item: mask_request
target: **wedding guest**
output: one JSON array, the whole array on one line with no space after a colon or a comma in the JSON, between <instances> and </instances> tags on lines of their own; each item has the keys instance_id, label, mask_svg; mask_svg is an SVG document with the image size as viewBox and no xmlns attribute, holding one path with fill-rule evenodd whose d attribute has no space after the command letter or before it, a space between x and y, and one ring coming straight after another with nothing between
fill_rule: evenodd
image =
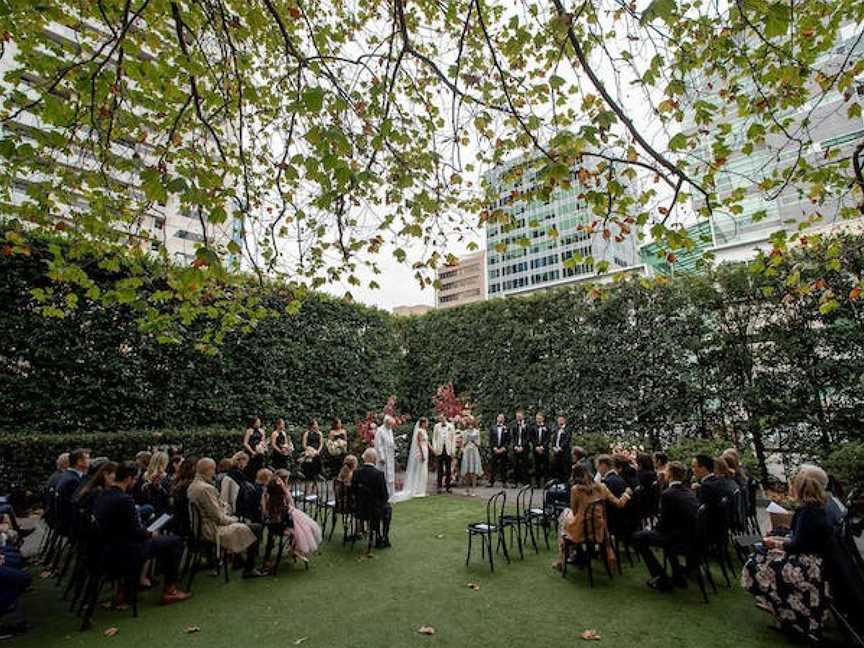
<instances>
[{"instance_id":1,"label":"wedding guest","mask_svg":"<svg viewBox=\"0 0 864 648\"><path fill-rule=\"evenodd\" d=\"M653 458L649 454L640 452L636 455L637 471L637 478L638 482L646 492L651 488L658 478Z\"/></svg>"},{"instance_id":2,"label":"wedding guest","mask_svg":"<svg viewBox=\"0 0 864 648\"><path fill-rule=\"evenodd\" d=\"M535 422L529 431L529 442L533 461L534 477L535 483L538 488L542 487L548 477L549 469L549 456L550 432L545 420L545 416L542 412L538 412L535 416Z\"/></svg>"},{"instance_id":3,"label":"wedding guest","mask_svg":"<svg viewBox=\"0 0 864 648\"><path fill-rule=\"evenodd\" d=\"M643 529L633 534L632 543L639 553L649 571L651 578L648 582L649 587L659 591L667 591L676 586L686 587L686 575L690 569L689 550L694 540L693 535L696 526L699 503L693 491L684 485L687 474L685 466L679 462L671 462L666 465L669 482L668 488L662 493L658 520L653 529ZM672 571L671 579L652 551L653 546L667 551ZM686 567L681 565L680 560L681 553L687 558Z\"/></svg>"},{"instance_id":4,"label":"wedding guest","mask_svg":"<svg viewBox=\"0 0 864 648\"><path fill-rule=\"evenodd\" d=\"M691 459L691 470L698 483L693 485L699 502L708 506L712 513L712 517L724 513L720 502L724 497L730 500L737 487L732 480L722 479L715 473L715 459L709 455L699 454ZM728 466L724 460L723 467Z\"/></svg>"},{"instance_id":5,"label":"wedding guest","mask_svg":"<svg viewBox=\"0 0 864 648\"><path fill-rule=\"evenodd\" d=\"M296 508L288 487L281 479L273 479L268 483L264 500L264 509L265 515L271 524L276 521L282 521L281 527L284 535L292 537L291 545L293 554L307 563L310 556L317 551L322 541L322 530L316 521L302 511ZM284 523L288 517L291 521L291 525Z\"/></svg>"},{"instance_id":6,"label":"wedding guest","mask_svg":"<svg viewBox=\"0 0 864 648\"><path fill-rule=\"evenodd\" d=\"M355 455L350 454L345 456L342 466L336 478L337 481L346 485L350 485L353 474L358 466L358 461Z\"/></svg>"},{"instance_id":7,"label":"wedding guest","mask_svg":"<svg viewBox=\"0 0 864 648\"><path fill-rule=\"evenodd\" d=\"M668 462L668 454L659 451L654 453L653 457L658 480L663 488L665 488L669 481L667 472Z\"/></svg>"},{"instance_id":8,"label":"wedding guest","mask_svg":"<svg viewBox=\"0 0 864 648\"><path fill-rule=\"evenodd\" d=\"M173 484L173 478L184 458L182 454L176 453L170 456L171 457L166 470L166 473L169 479L168 483L166 483L166 488L170 489Z\"/></svg>"},{"instance_id":9,"label":"wedding guest","mask_svg":"<svg viewBox=\"0 0 864 648\"><path fill-rule=\"evenodd\" d=\"M232 457L227 457L219 460L216 474L214 477L214 485L217 489L217 491L221 492L221 486L223 477L233 468L235 463Z\"/></svg>"},{"instance_id":10,"label":"wedding guest","mask_svg":"<svg viewBox=\"0 0 864 648\"><path fill-rule=\"evenodd\" d=\"M620 498L624 493L628 486L624 479L619 475L614 467L615 464L612 456L604 454L597 457L596 463L598 473L601 477L600 482L606 485L615 496Z\"/></svg>"},{"instance_id":11,"label":"wedding guest","mask_svg":"<svg viewBox=\"0 0 864 648\"><path fill-rule=\"evenodd\" d=\"M520 485L528 483L528 470L530 449L529 446L529 427L524 416L524 411L521 407L516 410L514 422L511 425L510 433L513 449L513 459L514 485Z\"/></svg>"},{"instance_id":12,"label":"wedding guest","mask_svg":"<svg viewBox=\"0 0 864 648\"><path fill-rule=\"evenodd\" d=\"M244 484L251 484L247 471L249 462L249 457L245 452L240 451L231 458L231 467L224 475L222 479L219 492L222 499L228 507L228 512L233 515L237 513L237 502L241 489Z\"/></svg>"},{"instance_id":13,"label":"wedding guest","mask_svg":"<svg viewBox=\"0 0 864 648\"><path fill-rule=\"evenodd\" d=\"M601 545L608 552L608 556L614 558L614 553L608 543L607 532L608 530L604 507L596 507L593 512L593 524L586 528L586 514L589 506L598 501L605 501L618 508L626 507L630 497L629 491L624 493L621 498L614 496L605 485L594 482L591 473L578 463L571 468L570 482L572 486L570 490L570 506L562 512L559 522L559 527L562 531L562 538L559 544L559 557L553 566L557 569L561 569L563 562L564 537L576 545L577 554L575 558L577 563L582 562L586 559L582 545L586 540L587 535L592 529L595 535L591 540Z\"/></svg>"},{"instance_id":14,"label":"wedding guest","mask_svg":"<svg viewBox=\"0 0 864 648\"><path fill-rule=\"evenodd\" d=\"M256 416L249 423L245 429L242 444L242 448L248 457L248 463L244 469L249 479L252 480L259 470L264 466L267 446L266 439L266 434L262 423L260 417Z\"/></svg>"},{"instance_id":15,"label":"wedding guest","mask_svg":"<svg viewBox=\"0 0 864 648\"><path fill-rule=\"evenodd\" d=\"M76 505L74 501L74 497L88 472L90 465L90 451L85 449L77 449L70 452L70 466L57 481L56 488L58 508L58 530L61 536L67 536L71 533L73 523L76 518Z\"/></svg>"},{"instance_id":16,"label":"wedding guest","mask_svg":"<svg viewBox=\"0 0 864 648\"><path fill-rule=\"evenodd\" d=\"M551 442L551 477L563 482L567 480L570 475L571 459L571 432L567 425L567 418L560 414L557 418L556 430L552 433Z\"/></svg>"},{"instance_id":17,"label":"wedding guest","mask_svg":"<svg viewBox=\"0 0 864 648\"><path fill-rule=\"evenodd\" d=\"M742 493L748 493L748 479L746 473L740 463L740 457L736 448L729 448L724 450L721 456L725 459L730 469L733 474L733 478L737 484Z\"/></svg>"},{"instance_id":18,"label":"wedding guest","mask_svg":"<svg viewBox=\"0 0 864 648\"><path fill-rule=\"evenodd\" d=\"M389 502L389 493L384 473L376 467L378 460L377 453L374 448L367 448L362 455L363 464L354 472L352 480L352 489L355 494L357 505L357 519L367 523L375 519L379 520L381 525L380 532L376 547L381 548L390 548L389 533L392 516L392 508Z\"/></svg>"},{"instance_id":19,"label":"wedding guest","mask_svg":"<svg viewBox=\"0 0 864 648\"><path fill-rule=\"evenodd\" d=\"M18 635L24 634L29 628L21 599L22 595L31 587L32 577L25 571L8 563L5 555L0 552L0 614L5 617L4 631L0 633L0 640L13 638Z\"/></svg>"},{"instance_id":20,"label":"wedding guest","mask_svg":"<svg viewBox=\"0 0 864 648\"><path fill-rule=\"evenodd\" d=\"M152 454L150 462L144 473L142 486L140 504L152 506L152 514L161 515L169 509L169 492L164 483L169 462L169 455L161 450Z\"/></svg>"},{"instance_id":21,"label":"wedding guest","mask_svg":"<svg viewBox=\"0 0 864 648\"><path fill-rule=\"evenodd\" d=\"M70 452L63 452L57 458L55 464L55 471L48 479L46 487L49 491L56 488L57 483L64 473L68 470L70 463Z\"/></svg>"},{"instance_id":22,"label":"wedding guest","mask_svg":"<svg viewBox=\"0 0 864 648\"><path fill-rule=\"evenodd\" d=\"M437 462L437 493L442 493L442 484L447 492L451 492L452 458L455 453L455 431L452 424L448 422L443 414L439 414L438 419L433 429L432 450Z\"/></svg>"},{"instance_id":23,"label":"wedding guest","mask_svg":"<svg viewBox=\"0 0 864 648\"><path fill-rule=\"evenodd\" d=\"M171 524L176 533L184 537L188 536L191 530L190 526L188 506L188 489L195 477L197 459L193 457L185 457L176 471L170 493L170 509L174 517Z\"/></svg>"},{"instance_id":24,"label":"wedding guest","mask_svg":"<svg viewBox=\"0 0 864 648\"><path fill-rule=\"evenodd\" d=\"M196 465L196 477L188 488L187 493L190 502L199 508L201 515L201 530L203 538L209 542L217 543L229 553L236 554L246 552L243 575L244 578L253 578L266 575L255 568L258 552L258 536L261 526L241 523L234 517L227 514L225 505L212 483L216 467L215 462L209 458L201 458Z\"/></svg>"},{"instance_id":25,"label":"wedding guest","mask_svg":"<svg viewBox=\"0 0 864 648\"><path fill-rule=\"evenodd\" d=\"M758 606L772 614L783 630L800 637L819 641L822 629L829 616L829 596L827 580L823 568L823 556L831 537L832 529L826 515L827 495L821 483L808 471L798 472L790 485L790 496L801 505L793 515L790 532L786 537L768 536L763 539L763 548L752 554L742 572L742 584L756 599Z\"/></svg>"},{"instance_id":26,"label":"wedding guest","mask_svg":"<svg viewBox=\"0 0 864 648\"><path fill-rule=\"evenodd\" d=\"M334 490L335 512L339 514L352 512L351 495L351 486L353 475L358 466L358 461L355 455L350 454L345 456L342 467L334 481Z\"/></svg>"},{"instance_id":27,"label":"wedding guest","mask_svg":"<svg viewBox=\"0 0 864 648\"><path fill-rule=\"evenodd\" d=\"M461 485L463 481L463 477L461 469L463 452L465 440L465 423L461 417L452 419L455 431L454 442L455 450L452 462L451 475L452 473L452 483Z\"/></svg>"},{"instance_id":28,"label":"wedding guest","mask_svg":"<svg viewBox=\"0 0 864 648\"><path fill-rule=\"evenodd\" d=\"M613 466L616 472L624 481L629 488L634 489L639 486L638 473L633 461L627 452L620 451L613 454Z\"/></svg>"},{"instance_id":29,"label":"wedding guest","mask_svg":"<svg viewBox=\"0 0 864 648\"><path fill-rule=\"evenodd\" d=\"M164 586L161 599L162 605L168 605L188 599L192 595L177 589L177 584L184 545L181 538L171 535L155 536L141 526L133 498L128 494L137 479L138 468L133 462L118 465L114 483L100 495L94 506L94 515L98 522L105 545L105 559L113 571L126 575L126 582L137 575L145 561L156 559L161 564L164 577ZM123 589L121 588L118 599L114 603L122 603Z\"/></svg>"},{"instance_id":30,"label":"wedding guest","mask_svg":"<svg viewBox=\"0 0 864 648\"><path fill-rule=\"evenodd\" d=\"M571 464L573 465L577 464L582 466L589 474L594 475L596 471L592 459L588 456L586 451L581 446L574 446L571 451Z\"/></svg>"},{"instance_id":31,"label":"wedding guest","mask_svg":"<svg viewBox=\"0 0 864 648\"><path fill-rule=\"evenodd\" d=\"M284 419L278 418L270 437L271 462L275 470L282 469L287 469L289 465L289 458L293 454L294 448L293 443L287 433Z\"/></svg>"},{"instance_id":32,"label":"wedding guest","mask_svg":"<svg viewBox=\"0 0 864 648\"><path fill-rule=\"evenodd\" d=\"M465 422L467 428L464 433L464 443L461 462L461 472L465 481L466 487L466 496L472 497L476 495L473 491L477 484L479 476L483 474L482 462L479 448L480 442L480 433L475 424L474 419L469 419Z\"/></svg>"},{"instance_id":33,"label":"wedding guest","mask_svg":"<svg viewBox=\"0 0 864 648\"><path fill-rule=\"evenodd\" d=\"M507 427L504 414L498 414L495 424L490 427L489 432L489 436L490 444L492 449L490 471L490 481L489 486L494 487L497 474L500 479L502 486L506 487L509 464L508 454L510 442L510 432Z\"/></svg>"},{"instance_id":34,"label":"wedding guest","mask_svg":"<svg viewBox=\"0 0 864 648\"><path fill-rule=\"evenodd\" d=\"M820 485L825 492L826 496L826 504L825 508L827 521L832 528L839 526L846 517L847 510L843 503L834 495L830 488L830 480L828 474L820 467L814 464L802 464L799 469L799 474L803 475L812 476Z\"/></svg>"},{"instance_id":35,"label":"wedding guest","mask_svg":"<svg viewBox=\"0 0 864 648\"><path fill-rule=\"evenodd\" d=\"M76 497L78 505L80 510L87 515L92 513L95 502L102 492L113 485L117 468L118 467L116 463L108 461L102 464L99 468L81 487L77 492Z\"/></svg>"},{"instance_id":36,"label":"wedding guest","mask_svg":"<svg viewBox=\"0 0 864 648\"><path fill-rule=\"evenodd\" d=\"M323 439L317 419L312 419L308 427L303 433L301 442L303 449L302 470L304 478L308 480L316 479L321 473L322 469L321 456L321 452L323 445Z\"/></svg>"}]
</instances>

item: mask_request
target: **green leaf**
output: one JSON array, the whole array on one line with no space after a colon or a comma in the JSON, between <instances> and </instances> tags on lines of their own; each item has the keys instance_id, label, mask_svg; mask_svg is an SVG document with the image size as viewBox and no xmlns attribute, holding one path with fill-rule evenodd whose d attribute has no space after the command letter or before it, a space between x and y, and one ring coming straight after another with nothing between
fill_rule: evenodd
<instances>
[{"instance_id":1,"label":"green leaf","mask_svg":"<svg viewBox=\"0 0 864 648\"><path fill-rule=\"evenodd\" d=\"M641 21L644 24L653 20L659 18L668 23L673 19L677 6L676 0L653 0L643 13Z\"/></svg>"},{"instance_id":2,"label":"green leaf","mask_svg":"<svg viewBox=\"0 0 864 648\"><path fill-rule=\"evenodd\" d=\"M788 4L780 3L776 3L769 6L764 18L765 36L770 39L785 35L788 31L790 22L790 10Z\"/></svg>"},{"instance_id":3,"label":"green leaf","mask_svg":"<svg viewBox=\"0 0 864 648\"><path fill-rule=\"evenodd\" d=\"M313 87L305 90L302 97L302 100L307 110L313 113L319 113L323 107L324 91L321 87Z\"/></svg>"},{"instance_id":4,"label":"green leaf","mask_svg":"<svg viewBox=\"0 0 864 648\"><path fill-rule=\"evenodd\" d=\"M675 151L682 150L686 148L688 144L688 140L687 136L682 133L678 133L670 139L669 146L670 150Z\"/></svg>"}]
</instances>

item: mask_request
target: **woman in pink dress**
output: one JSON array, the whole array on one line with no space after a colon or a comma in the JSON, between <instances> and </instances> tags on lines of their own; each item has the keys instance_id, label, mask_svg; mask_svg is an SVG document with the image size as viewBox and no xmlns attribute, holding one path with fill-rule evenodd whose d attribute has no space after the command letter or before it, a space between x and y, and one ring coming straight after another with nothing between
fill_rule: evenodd
<instances>
[{"instance_id":1,"label":"woman in pink dress","mask_svg":"<svg viewBox=\"0 0 864 648\"><path fill-rule=\"evenodd\" d=\"M267 516L271 521L292 519L293 527L286 526L284 533L292 538L292 550L297 557L308 562L308 557L316 551L322 542L322 530L316 521L302 511L296 508L287 484L280 477L274 477L267 486L264 505Z\"/></svg>"}]
</instances>

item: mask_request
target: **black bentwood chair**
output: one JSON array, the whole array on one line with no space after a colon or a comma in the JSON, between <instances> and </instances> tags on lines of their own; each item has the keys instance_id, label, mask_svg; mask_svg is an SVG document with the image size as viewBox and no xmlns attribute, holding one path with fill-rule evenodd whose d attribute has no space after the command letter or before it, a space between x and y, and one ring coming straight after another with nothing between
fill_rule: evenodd
<instances>
[{"instance_id":1,"label":"black bentwood chair","mask_svg":"<svg viewBox=\"0 0 864 648\"><path fill-rule=\"evenodd\" d=\"M509 565L510 559L505 536L503 519L506 502L506 493L502 490L488 499L486 509L486 522L478 522L469 524L466 530L468 537L468 545L466 559L466 568L470 562L473 538L477 535L481 541L481 555L484 559L487 552L490 568L494 573L494 552L502 550ZM493 538L497 538L497 544L493 550Z\"/></svg>"},{"instance_id":2,"label":"black bentwood chair","mask_svg":"<svg viewBox=\"0 0 864 648\"><path fill-rule=\"evenodd\" d=\"M575 546L578 552L578 559L584 562L587 571L590 588L594 586L592 561L597 558L602 560L610 581L613 576L608 552L612 551L617 563L620 559L611 541L606 519L606 504L604 500L597 500L587 507L584 514L584 540L580 543L573 543L564 535L564 546L563 559L561 567L562 577L566 578L571 549Z\"/></svg>"}]
</instances>

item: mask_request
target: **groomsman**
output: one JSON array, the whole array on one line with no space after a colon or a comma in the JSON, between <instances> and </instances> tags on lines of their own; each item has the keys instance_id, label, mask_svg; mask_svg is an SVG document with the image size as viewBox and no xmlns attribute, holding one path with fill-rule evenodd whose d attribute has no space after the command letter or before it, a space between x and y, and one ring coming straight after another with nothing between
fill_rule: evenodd
<instances>
[{"instance_id":1,"label":"groomsman","mask_svg":"<svg viewBox=\"0 0 864 648\"><path fill-rule=\"evenodd\" d=\"M534 476L535 483L538 488L542 487L544 484L549 472L549 454L551 435L550 430L546 424L545 416L542 412L538 412L535 417L535 423L529 431L529 441L533 458Z\"/></svg>"},{"instance_id":2,"label":"groomsman","mask_svg":"<svg viewBox=\"0 0 864 648\"><path fill-rule=\"evenodd\" d=\"M515 420L510 427L510 436L513 449L513 480L515 485L520 485L528 482L528 469L530 449L529 446L529 428L524 416L524 410L520 408L516 410Z\"/></svg>"},{"instance_id":3,"label":"groomsman","mask_svg":"<svg viewBox=\"0 0 864 648\"><path fill-rule=\"evenodd\" d=\"M490 487L494 487L497 475L499 476L502 486L506 487L506 483L509 464L508 452L510 443L510 432L507 427L504 414L499 414L496 419L496 423L490 427L489 434L490 443L492 450L490 477Z\"/></svg>"},{"instance_id":4,"label":"groomsman","mask_svg":"<svg viewBox=\"0 0 864 648\"><path fill-rule=\"evenodd\" d=\"M571 457L571 432L567 425L567 418L560 414L557 418L557 426L555 430L552 434L551 443L551 460L552 476L563 482L568 481L570 475Z\"/></svg>"},{"instance_id":5,"label":"groomsman","mask_svg":"<svg viewBox=\"0 0 864 648\"><path fill-rule=\"evenodd\" d=\"M455 430L453 426L443 415L439 415L438 420L433 430L432 450L437 460L437 491L440 495L443 486L449 494L451 490L452 459L455 455Z\"/></svg>"}]
</instances>

